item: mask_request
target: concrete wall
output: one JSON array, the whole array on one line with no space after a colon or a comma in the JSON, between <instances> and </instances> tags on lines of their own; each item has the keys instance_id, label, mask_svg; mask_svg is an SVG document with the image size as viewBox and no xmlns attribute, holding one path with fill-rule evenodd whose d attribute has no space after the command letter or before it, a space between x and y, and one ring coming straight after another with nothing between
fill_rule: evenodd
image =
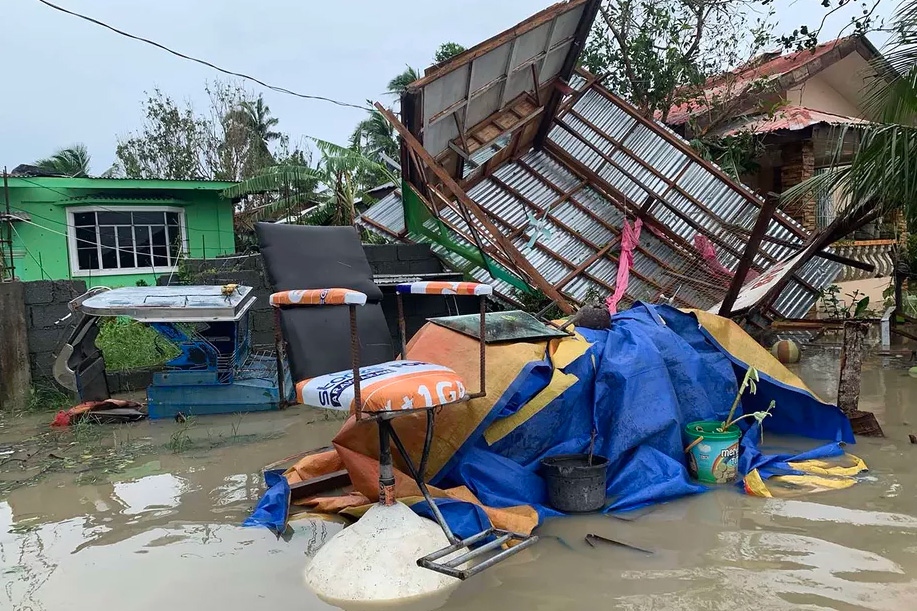
<instances>
[{"instance_id":1,"label":"concrete wall","mask_svg":"<svg viewBox=\"0 0 917 611\"><path fill-rule=\"evenodd\" d=\"M70 319L58 325L54 324L69 313L68 305L69 301L87 291L85 281L45 281L24 282L24 292L25 318L28 329L29 359L33 379L37 381L46 380L52 378L52 368L56 352L71 330Z\"/></svg>"}]
</instances>

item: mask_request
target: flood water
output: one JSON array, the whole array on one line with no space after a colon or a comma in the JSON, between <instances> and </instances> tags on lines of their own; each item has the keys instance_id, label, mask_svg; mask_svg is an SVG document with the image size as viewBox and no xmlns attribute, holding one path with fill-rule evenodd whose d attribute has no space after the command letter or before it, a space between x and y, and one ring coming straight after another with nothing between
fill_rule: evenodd
<instances>
[{"instance_id":1,"label":"flood water","mask_svg":"<svg viewBox=\"0 0 917 611\"><path fill-rule=\"evenodd\" d=\"M663 505L627 520L597 515L549 521L538 531L544 538L532 548L462 584L443 609L510 610L624 609L629 610L859 609L900 610L917 608L917 446L909 444L908 433L917 433L917 380L906 375L909 364L900 359L874 359L865 364L860 408L875 411L888 438L862 440L850 450L868 463L870 474L853 488L785 500L748 497L728 488ZM186 435L206 439L238 438L239 443L192 443L176 453L174 441L183 429L173 421L132 425L130 436L147 441L148 450L115 469L96 468L93 472L50 474L0 496L0 609L14 611L76 611L114 608L120 611L247 611L270 608L311 611L330 608L316 599L303 584L303 569L310 555L342 526L337 522L308 517L294 521L295 535L287 542L265 530L239 527L262 492L260 468L287 455L326 444L341 425L299 408L280 413L198 420ZM838 353L829 351L817 354L807 351L798 372L820 395L833 400ZM7 421L0 430L0 449L14 437L32 435L46 427L47 416ZM588 546L583 540L586 533L605 535L653 551L652 555L611 545Z\"/></svg>"}]
</instances>

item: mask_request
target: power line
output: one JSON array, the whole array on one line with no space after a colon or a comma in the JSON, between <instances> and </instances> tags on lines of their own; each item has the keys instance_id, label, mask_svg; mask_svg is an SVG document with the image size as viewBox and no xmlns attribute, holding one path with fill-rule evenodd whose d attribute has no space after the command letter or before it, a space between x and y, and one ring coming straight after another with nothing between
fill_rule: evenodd
<instances>
[{"instance_id":1,"label":"power line","mask_svg":"<svg viewBox=\"0 0 917 611\"><path fill-rule=\"evenodd\" d=\"M371 111L368 107L335 100L324 96L302 94L282 87L271 85L255 77L222 68L210 62L181 53L154 41L128 33L96 19L67 9L54 4L46 0L37 1L53 9L84 20L105 28L125 37L151 45L180 58L201 64L222 73L254 82L270 90L305 99L328 102L339 106Z\"/></svg>"}]
</instances>

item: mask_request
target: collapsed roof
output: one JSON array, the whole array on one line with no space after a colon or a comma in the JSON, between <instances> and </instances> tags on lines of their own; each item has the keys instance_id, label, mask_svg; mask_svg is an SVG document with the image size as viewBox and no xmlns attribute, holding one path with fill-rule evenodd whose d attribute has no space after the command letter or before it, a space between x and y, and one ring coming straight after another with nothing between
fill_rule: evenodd
<instances>
[{"instance_id":1,"label":"collapsed roof","mask_svg":"<svg viewBox=\"0 0 917 611\"><path fill-rule=\"evenodd\" d=\"M571 0L553 6L497 36L432 69L402 96L401 121L377 104L402 137L403 186L361 215L360 222L369 230L399 241L427 243L453 267L492 285L505 300L518 301L521 293L537 288L565 309L615 292L620 260L633 258L623 304L664 299L680 307L711 309L724 300L764 202L699 156L672 131L644 117L601 85L598 78L574 68L598 8L598 0ZM804 315L841 270L839 262L814 257L799 266L779 295L766 306L772 317L793 318ZM808 232L779 210L769 220L760 248L750 256L749 279L796 255L810 239ZM622 235L638 219L644 225L632 253Z\"/></svg>"}]
</instances>

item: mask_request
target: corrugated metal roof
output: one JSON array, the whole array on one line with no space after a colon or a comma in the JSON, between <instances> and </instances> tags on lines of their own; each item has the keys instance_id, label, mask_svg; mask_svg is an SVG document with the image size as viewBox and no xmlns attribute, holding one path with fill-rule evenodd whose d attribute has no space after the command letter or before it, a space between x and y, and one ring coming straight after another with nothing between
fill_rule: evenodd
<instances>
[{"instance_id":1,"label":"corrugated metal roof","mask_svg":"<svg viewBox=\"0 0 917 611\"><path fill-rule=\"evenodd\" d=\"M631 108L597 85L591 85L572 106L559 114L543 151L530 151L519 159L505 163L467 192L497 228L548 282L569 299L582 302L591 297L604 297L614 290L617 268L619 237L624 220L634 221L640 208L648 221L639 239L624 303L674 298L675 305L707 309L723 300L729 280L712 270L694 246L695 236L702 235L716 247L719 262L731 271L736 268L760 209L760 202L751 192L700 161L677 135L658 124L644 122ZM774 312L783 317L801 317L811 308L820 290L832 282L842 268L836 263L816 258L801 269L776 301ZM795 254L809 235L798 223L780 213L772 220L754 264L760 271ZM430 241L406 231L398 191L371 208L362 217L367 228L407 241ZM472 235L458 210L444 205L438 214L464 244L473 247ZM487 273L436 244L434 250L478 280L493 282ZM475 230L488 241L487 230L474 220ZM494 288L505 295L513 289L506 283ZM586 80L576 76L571 85L584 87ZM533 233L539 237L530 249Z\"/></svg>"},{"instance_id":2,"label":"corrugated metal roof","mask_svg":"<svg viewBox=\"0 0 917 611\"><path fill-rule=\"evenodd\" d=\"M743 117L716 131L719 136L729 136L744 132L767 133L785 130L790 131L800 130L810 126L822 124L834 126L847 125L866 125L871 123L861 118L845 116L798 106L789 105L781 108L770 116L758 115Z\"/></svg>"}]
</instances>

